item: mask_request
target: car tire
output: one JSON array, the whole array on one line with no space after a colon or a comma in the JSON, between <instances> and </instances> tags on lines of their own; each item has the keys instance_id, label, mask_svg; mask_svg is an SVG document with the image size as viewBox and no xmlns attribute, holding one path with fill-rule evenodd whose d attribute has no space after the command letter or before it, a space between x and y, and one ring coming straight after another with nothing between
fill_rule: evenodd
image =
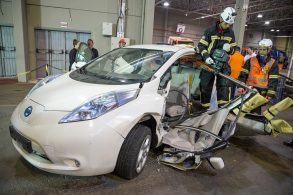
<instances>
[{"instance_id":1,"label":"car tire","mask_svg":"<svg viewBox=\"0 0 293 195\"><path fill-rule=\"evenodd\" d=\"M145 165L147 158L148 153L150 149L151 141L151 131L149 127L142 125L138 124L132 129L125 139L120 150L115 168L114 173L119 176L126 179L131 179L139 175L142 171Z\"/></svg>"}]
</instances>

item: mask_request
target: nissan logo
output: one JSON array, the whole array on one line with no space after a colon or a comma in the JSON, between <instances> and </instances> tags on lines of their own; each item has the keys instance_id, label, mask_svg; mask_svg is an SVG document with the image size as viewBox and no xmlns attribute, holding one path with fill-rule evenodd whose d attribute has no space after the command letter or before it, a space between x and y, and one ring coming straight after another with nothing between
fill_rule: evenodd
<instances>
[{"instance_id":1,"label":"nissan logo","mask_svg":"<svg viewBox=\"0 0 293 195\"><path fill-rule=\"evenodd\" d=\"M30 106L26 108L24 112L24 116L27 117L31 114L33 109L32 106Z\"/></svg>"}]
</instances>

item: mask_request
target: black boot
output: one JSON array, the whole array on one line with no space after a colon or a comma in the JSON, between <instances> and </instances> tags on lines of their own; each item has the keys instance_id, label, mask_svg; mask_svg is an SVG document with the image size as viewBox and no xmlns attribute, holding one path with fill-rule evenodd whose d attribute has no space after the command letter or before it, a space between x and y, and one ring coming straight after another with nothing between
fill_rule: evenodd
<instances>
[{"instance_id":1,"label":"black boot","mask_svg":"<svg viewBox=\"0 0 293 195\"><path fill-rule=\"evenodd\" d=\"M293 147L293 139L289 142L283 142L284 145L291 147Z\"/></svg>"}]
</instances>

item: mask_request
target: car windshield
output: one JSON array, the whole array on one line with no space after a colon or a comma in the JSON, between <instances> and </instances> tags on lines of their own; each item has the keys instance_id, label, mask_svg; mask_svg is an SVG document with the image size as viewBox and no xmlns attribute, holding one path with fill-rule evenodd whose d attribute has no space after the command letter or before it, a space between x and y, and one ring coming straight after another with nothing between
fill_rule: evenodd
<instances>
[{"instance_id":1,"label":"car windshield","mask_svg":"<svg viewBox=\"0 0 293 195\"><path fill-rule=\"evenodd\" d=\"M96 60L91 62L87 65L81 68L80 74L83 74L96 77L100 80L111 80L116 83L118 82L127 84L134 83L144 82L150 80L151 78L158 69L172 56L174 52L168 51L155 50L136 48L121 48L112 51L102 56Z\"/></svg>"}]
</instances>

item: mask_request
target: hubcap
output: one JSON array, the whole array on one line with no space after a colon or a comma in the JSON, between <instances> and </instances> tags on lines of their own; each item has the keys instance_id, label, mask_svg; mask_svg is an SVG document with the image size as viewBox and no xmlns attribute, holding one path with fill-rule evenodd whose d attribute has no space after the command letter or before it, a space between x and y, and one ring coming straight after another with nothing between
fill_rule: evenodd
<instances>
[{"instance_id":1,"label":"hubcap","mask_svg":"<svg viewBox=\"0 0 293 195\"><path fill-rule=\"evenodd\" d=\"M148 153L150 148L151 136L149 135L147 135L142 144L139 152L136 164L136 169L137 173L141 173L140 172L143 168L146 162Z\"/></svg>"}]
</instances>

